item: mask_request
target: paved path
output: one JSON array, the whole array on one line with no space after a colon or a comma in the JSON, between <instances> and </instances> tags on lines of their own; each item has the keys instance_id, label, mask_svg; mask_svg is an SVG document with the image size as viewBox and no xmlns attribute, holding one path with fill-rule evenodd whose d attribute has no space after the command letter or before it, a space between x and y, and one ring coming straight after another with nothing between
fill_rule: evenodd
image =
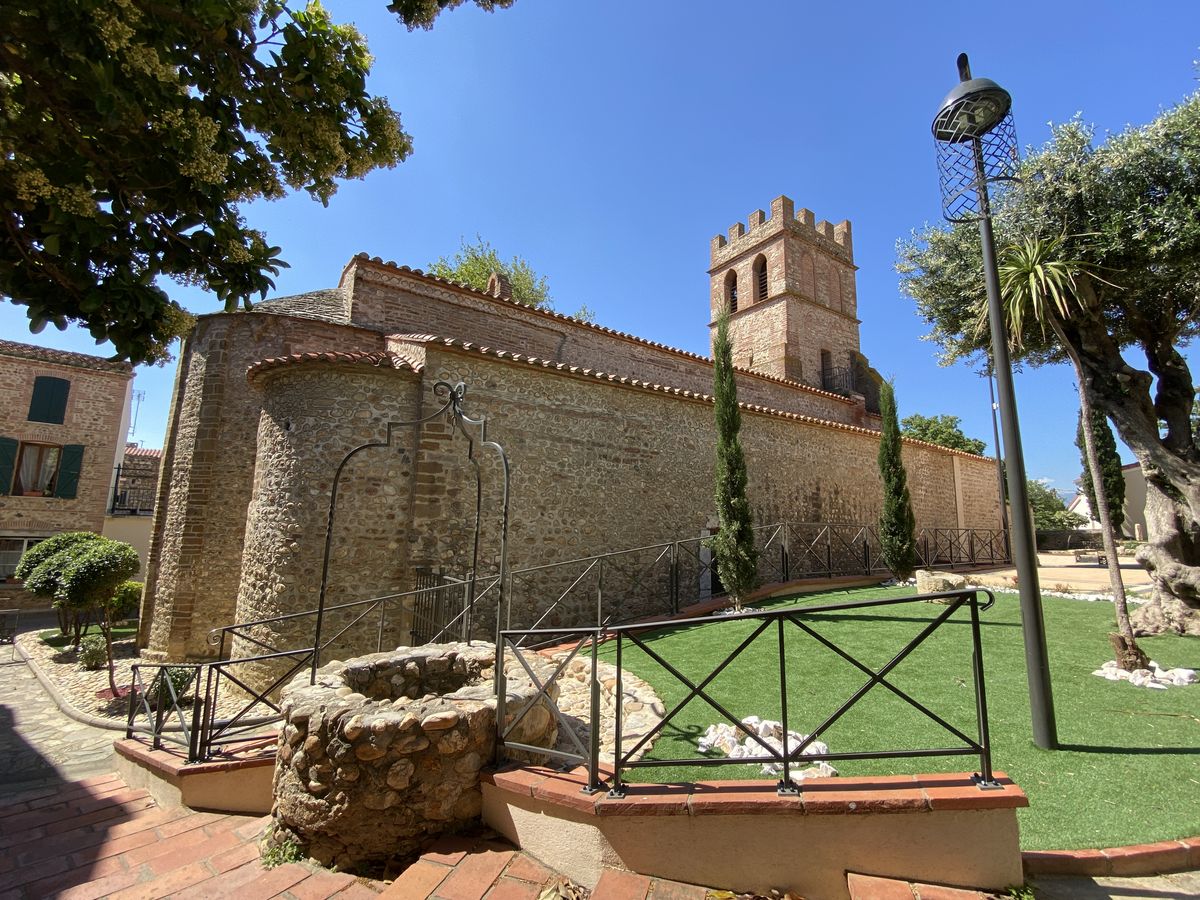
<instances>
[{"instance_id":1,"label":"paved path","mask_svg":"<svg viewBox=\"0 0 1200 900\"><path fill-rule=\"evenodd\" d=\"M1182 900L1200 897L1200 872L1194 871L1157 876L1134 878L1121 878L1111 877L1089 878L1053 876L1038 876L1032 883L1036 900Z\"/></svg>"},{"instance_id":2,"label":"paved path","mask_svg":"<svg viewBox=\"0 0 1200 900\"><path fill-rule=\"evenodd\" d=\"M259 861L257 843L267 819L159 808L145 791L129 789L112 770L112 742L118 733L76 722L63 714L24 662L0 666L0 900L30 900L49 896L86 900L105 897L279 898L283 900L374 900L382 890L387 898L453 898L457 900L533 900L558 876L529 857L495 839L447 839L436 844L392 885L293 863L266 870ZM1200 897L1200 871L1147 878L1073 878L1042 876L1033 884L1037 900L1179 900ZM607 870L592 900L659 898L698 900L707 893L700 888Z\"/></svg>"},{"instance_id":3,"label":"paved path","mask_svg":"<svg viewBox=\"0 0 1200 900\"><path fill-rule=\"evenodd\" d=\"M25 663L21 662L0 665L0 797L36 783L69 781L112 770L112 743L119 733L79 723L64 715Z\"/></svg>"},{"instance_id":4,"label":"paved path","mask_svg":"<svg viewBox=\"0 0 1200 900\"><path fill-rule=\"evenodd\" d=\"M1076 563L1071 555L1038 553L1038 581L1042 590L1066 590L1083 593L1111 593L1111 585L1107 568L1091 563ZM1128 593L1139 592L1150 588L1151 580L1145 569L1130 557L1120 557L1122 580ZM1017 573L1015 568L1004 568L980 572L970 572L973 580L1010 588Z\"/></svg>"}]
</instances>

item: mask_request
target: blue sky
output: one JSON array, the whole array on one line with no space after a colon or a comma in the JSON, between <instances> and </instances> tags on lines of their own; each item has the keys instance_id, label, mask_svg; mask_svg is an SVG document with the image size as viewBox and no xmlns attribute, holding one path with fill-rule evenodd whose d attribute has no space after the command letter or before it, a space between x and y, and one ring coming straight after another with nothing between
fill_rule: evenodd
<instances>
[{"instance_id":1,"label":"blue sky","mask_svg":"<svg viewBox=\"0 0 1200 900\"><path fill-rule=\"evenodd\" d=\"M369 87L398 108L416 147L408 162L344 185L326 209L303 194L245 209L292 265L277 281L280 294L333 286L345 262L358 250L419 268L480 234L506 257L519 253L548 278L557 308L570 313L586 303L599 323L691 351L708 353L708 240L782 193L829 221L853 220L863 352L882 373L895 378L900 413L958 414L967 433L993 444L986 383L964 367L940 368L911 301L899 294L894 266L896 238L941 215L930 122L940 100L956 81L955 56L966 50L976 75L994 78L1012 93L1018 137L1026 145L1044 142L1049 125L1080 112L1102 132L1142 123L1195 89L1200 17L1195 0L963 3L664 2L525 0L491 16L467 6L443 16L432 31L408 33L378 0L326 0L336 20L355 22L367 37L376 61ZM1068 490L1080 469L1073 438L1077 403L1070 371L1061 368L1019 373L1017 393L1029 474ZM135 387L145 392L134 439L161 447L175 366L140 370ZM23 309L1 304L0 330L6 337L86 352L104 352L80 329L29 336ZM194 288L169 287L193 313L216 311L215 300Z\"/></svg>"}]
</instances>

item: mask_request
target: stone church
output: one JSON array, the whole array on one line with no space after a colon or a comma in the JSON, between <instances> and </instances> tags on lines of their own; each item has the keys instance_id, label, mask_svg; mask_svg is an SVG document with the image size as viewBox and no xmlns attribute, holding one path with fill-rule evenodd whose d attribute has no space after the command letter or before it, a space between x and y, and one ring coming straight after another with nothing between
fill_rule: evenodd
<instances>
[{"instance_id":1,"label":"stone church","mask_svg":"<svg viewBox=\"0 0 1200 900\"><path fill-rule=\"evenodd\" d=\"M252 310L201 316L181 350L155 515L140 640L151 657L179 660L211 657L210 628L312 609L317 603L333 474L350 448L385 439L388 424L419 421L440 407L436 382L465 382L467 411L488 417L488 437L504 445L512 466L509 566L535 566L698 535L712 520L714 439L710 359L513 301L499 278L483 292L361 253L347 264L336 287L262 302ZM877 377L861 354L850 222L832 225L781 196L711 242L709 320L729 308L752 506L759 522L873 523L879 515ZM465 439L441 419L396 431L394 445L359 454L344 474L331 546L328 602L344 602L407 590L424 571L465 572L474 531L475 487ZM1000 519L994 460L907 440L903 451L919 527L996 529ZM497 561L498 465L478 455L484 490L479 573L493 571Z\"/></svg>"}]
</instances>

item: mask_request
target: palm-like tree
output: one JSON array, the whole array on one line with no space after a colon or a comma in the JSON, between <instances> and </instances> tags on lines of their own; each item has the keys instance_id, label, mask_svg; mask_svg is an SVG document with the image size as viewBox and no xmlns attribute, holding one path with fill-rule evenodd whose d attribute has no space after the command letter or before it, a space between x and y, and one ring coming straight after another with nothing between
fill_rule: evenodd
<instances>
[{"instance_id":1,"label":"palm-like tree","mask_svg":"<svg viewBox=\"0 0 1200 900\"><path fill-rule=\"evenodd\" d=\"M1077 352L1064 333L1064 322L1074 314L1088 311L1088 297L1094 296L1088 279L1097 276L1082 260L1066 258L1064 251L1065 235L1050 239L1027 237L1005 249L1001 257L1000 280L1011 335L1018 342L1029 319L1052 331L1074 366L1078 383L1083 422L1092 422L1092 407L1090 383ZM1096 515L1099 520L1114 599L1118 633L1110 635L1119 667L1128 670L1148 667L1148 659L1136 642L1130 620L1107 499L1102 488L1099 457L1091 428L1083 428L1086 460L1096 488Z\"/></svg>"}]
</instances>

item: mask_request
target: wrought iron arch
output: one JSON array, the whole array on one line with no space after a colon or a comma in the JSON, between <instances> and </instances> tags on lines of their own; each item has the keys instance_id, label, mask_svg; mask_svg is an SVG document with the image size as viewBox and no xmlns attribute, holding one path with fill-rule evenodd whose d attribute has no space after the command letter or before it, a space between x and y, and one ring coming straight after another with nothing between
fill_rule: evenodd
<instances>
[{"instance_id":1,"label":"wrought iron arch","mask_svg":"<svg viewBox=\"0 0 1200 900\"><path fill-rule=\"evenodd\" d=\"M468 577L465 630L470 635L470 612L474 606L479 553L483 492L481 467L475 452L476 443L494 451L500 460L502 471L502 491L498 599L498 611L504 608L507 579L507 541L509 521L510 465L503 445L487 437L487 416L473 417L467 414L464 403L467 386L462 380L454 384L444 379L434 383L434 395L443 401L437 410L421 418L404 422L391 422L387 424L385 440L365 442L346 452L336 469L330 492L314 635L310 682L314 682L321 657L321 640L326 603L335 523L341 478L351 460L359 454L369 449L393 446L394 437L400 429L415 428L443 417L468 441L467 456L474 474L476 497L470 571ZM477 430L474 436L468 429Z\"/></svg>"}]
</instances>

